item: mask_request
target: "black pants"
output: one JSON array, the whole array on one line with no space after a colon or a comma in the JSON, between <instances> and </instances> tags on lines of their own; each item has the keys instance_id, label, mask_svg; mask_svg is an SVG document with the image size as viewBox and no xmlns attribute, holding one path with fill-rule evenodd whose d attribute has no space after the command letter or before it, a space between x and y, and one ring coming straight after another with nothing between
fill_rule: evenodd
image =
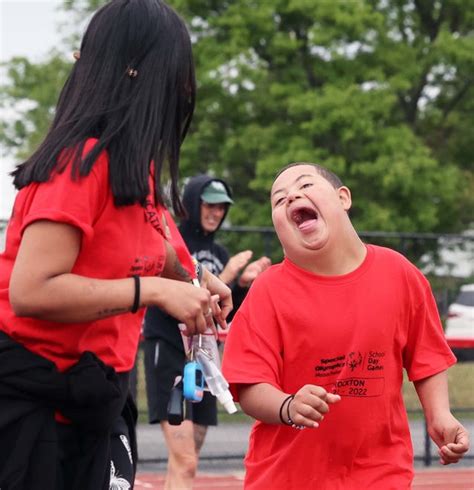
<instances>
[{"instance_id":1,"label":"black pants","mask_svg":"<svg viewBox=\"0 0 474 490\"><path fill-rule=\"evenodd\" d=\"M107 471L110 471L110 489L133 489L134 483L134 469L129 431L124 419L121 416L113 425L111 433L111 456L110 465ZM63 490L68 490L69 486L67 482L74 481L77 462L81 457L83 450L84 435L81 430L69 425L57 423L58 445L59 450L58 459L58 466L56 478L58 484L57 488Z\"/></svg>"}]
</instances>

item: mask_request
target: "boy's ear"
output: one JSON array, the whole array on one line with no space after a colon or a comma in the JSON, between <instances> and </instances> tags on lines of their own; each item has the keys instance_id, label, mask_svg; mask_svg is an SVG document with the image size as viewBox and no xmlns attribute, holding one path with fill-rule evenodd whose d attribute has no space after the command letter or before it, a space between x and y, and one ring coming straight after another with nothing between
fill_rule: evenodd
<instances>
[{"instance_id":1,"label":"boy's ear","mask_svg":"<svg viewBox=\"0 0 474 490\"><path fill-rule=\"evenodd\" d=\"M341 186L338 190L339 198L344 210L347 211L351 208L352 202L350 189L345 186Z\"/></svg>"}]
</instances>

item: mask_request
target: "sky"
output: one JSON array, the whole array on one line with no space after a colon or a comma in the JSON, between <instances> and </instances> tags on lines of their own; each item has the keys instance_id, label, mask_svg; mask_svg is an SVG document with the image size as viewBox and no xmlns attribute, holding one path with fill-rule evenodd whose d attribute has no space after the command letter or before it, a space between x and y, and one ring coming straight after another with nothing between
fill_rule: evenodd
<instances>
[{"instance_id":1,"label":"sky","mask_svg":"<svg viewBox=\"0 0 474 490\"><path fill-rule=\"evenodd\" d=\"M5 62L15 56L26 56L33 61L39 61L46 56L49 50L62 39L57 27L62 17L57 8L62 4L62 0L0 0L0 63ZM8 174L14 165L13 159L1 155L0 166L0 219L7 219L10 214L15 193ZM0 71L0 84L5 83L4 71ZM0 113L1 120L9 115Z\"/></svg>"}]
</instances>

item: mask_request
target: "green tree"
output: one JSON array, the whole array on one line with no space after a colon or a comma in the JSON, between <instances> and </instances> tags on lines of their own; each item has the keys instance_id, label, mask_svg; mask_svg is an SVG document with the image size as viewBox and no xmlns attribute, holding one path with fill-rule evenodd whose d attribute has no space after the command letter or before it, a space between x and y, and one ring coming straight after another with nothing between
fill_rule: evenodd
<instances>
[{"instance_id":1,"label":"green tree","mask_svg":"<svg viewBox=\"0 0 474 490\"><path fill-rule=\"evenodd\" d=\"M18 159L23 159L35 149L41 141L46 133L51 122L59 93L59 89L64 83L70 69L71 63L65 60L63 56L55 51L42 63L33 63L24 57L15 57L6 64L6 72L9 83L3 87L0 96L0 106L9 116L4 118L0 123L0 143L5 151L13 152Z\"/></svg>"},{"instance_id":2,"label":"green tree","mask_svg":"<svg viewBox=\"0 0 474 490\"><path fill-rule=\"evenodd\" d=\"M474 45L472 36L473 2L446 1L442 2L388 1L383 2L294 0L213 2L177 0L176 5L190 20L196 39L195 49L200 85L197 119L185 156L190 168L211 168L229 178L241 199L232 216L235 223L269 224L267 194L274 172L287 162L303 160L320 162L341 174L353 191L355 202L353 217L359 229L394 231L452 231L462 229L473 216L461 213L467 201L472 212L472 189L466 189L463 200L459 191L468 182L471 160L468 143L472 134L472 112L463 105L472 98L471 85Z\"/></svg>"},{"instance_id":3,"label":"green tree","mask_svg":"<svg viewBox=\"0 0 474 490\"><path fill-rule=\"evenodd\" d=\"M352 190L354 201L352 216L358 229L415 232L455 232L472 225L474 186L471 148L473 137L474 0L169 0L187 20L193 37L198 81L197 107L190 134L183 148L183 176L191 175L199 171L209 171L229 180L238 199L230 215L233 224L270 225L268 193L275 172L284 164L294 161L319 162L340 174ZM9 127L9 142L27 141L26 148L31 149L44 129L27 112L21 128ZM11 83L7 98L34 98L28 88L27 78L19 74ZM67 0L64 7L82 18L104 1ZM49 91L56 91L58 80L44 78ZM236 248L245 245L234 235L231 242Z\"/></svg>"}]
</instances>

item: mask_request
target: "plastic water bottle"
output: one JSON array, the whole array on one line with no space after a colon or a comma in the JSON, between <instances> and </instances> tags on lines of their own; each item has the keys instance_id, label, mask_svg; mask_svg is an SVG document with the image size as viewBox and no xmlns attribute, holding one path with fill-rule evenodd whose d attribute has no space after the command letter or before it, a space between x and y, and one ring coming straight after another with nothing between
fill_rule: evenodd
<instances>
[{"instance_id":1,"label":"plastic water bottle","mask_svg":"<svg viewBox=\"0 0 474 490\"><path fill-rule=\"evenodd\" d=\"M221 364L220 360L220 356L214 331L210 327L202 334L193 336L192 348L196 361L200 363L203 375L210 392L214 395L230 415L238 411L233 399L232 395L230 392L228 383L225 379L220 369ZM200 287L198 279L193 279L193 283L196 287Z\"/></svg>"},{"instance_id":2,"label":"plastic water bottle","mask_svg":"<svg viewBox=\"0 0 474 490\"><path fill-rule=\"evenodd\" d=\"M229 386L220 369L220 357L216 339L213 331L209 328L204 334L196 335L193 340L193 346L196 360L200 363L204 378L211 394L215 396L224 407L229 414L235 413L237 409L233 400L232 394L230 393Z\"/></svg>"},{"instance_id":3,"label":"plastic water bottle","mask_svg":"<svg viewBox=\"0 0 474 490\"><path fill-rule=\"evenodd\" d=\"M192 341L192 348L195 355L199 350L203 351L212 360L219 370L221 366L219 349L217 343L216 336L214 332L211 328L207 328L207 330L203 333L194 335Z\"/></svg>"}]
</instances>

